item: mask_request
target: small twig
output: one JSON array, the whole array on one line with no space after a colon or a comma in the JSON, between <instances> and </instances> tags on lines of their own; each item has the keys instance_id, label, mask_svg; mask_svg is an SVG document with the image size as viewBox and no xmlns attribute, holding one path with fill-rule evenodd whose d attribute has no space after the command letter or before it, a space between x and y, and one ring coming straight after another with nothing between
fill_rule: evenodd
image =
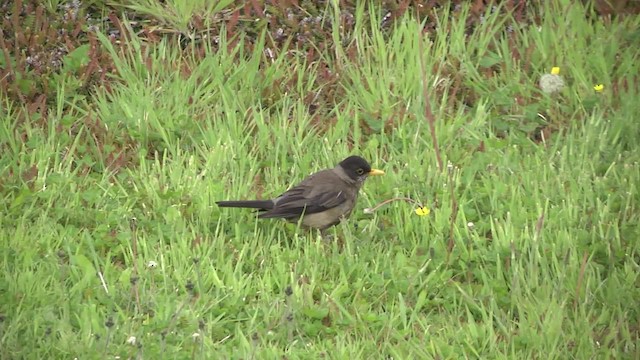
<instances>
[{"instance_id":1,"label":"small twig","mask_svg":"<svg viewBox=\"0 0 640 360\"><path fill-rule=\"evenodd\" d=\"M287 329L287 337L289 342L293 342L295 322L294 312L292 308L292 301L293 289L289 285L285 290L285 308L283 316L283 321Z\"/></svg>"},{"instance_id":2,"label":"small twig","mask_svg":"<svg viewBox=\"0 0 640 360\"><path fill-rule=\"evenodd\" d=\"M411 203L420 206L418 207L423 207L423 206L420 202L410 198L404 197L395 197L397 198L393 198L385 200L377 204L373 207L364 209L365 214L372 214L376 211L381 207L395 201L403 201Z\"/></svg>"},{"instance_id":3,"label":"small twig","mask_svg":"<svg viewBox=\"0 0 640 360\"><path fill-rule=\"evenodd\" d=\"M259 343L259 336L257 332L254 332L251 337L251 351L249 355L249 360L255 360L256 358L256 354L258 349Z\"/></svg>"},{"instance_id":4,"label":"small twig","mask_svg":"<svg viewBox=\"0 0 640 360\"><path fill-rule=\"evenodd\" d=\"M106 337L104 350L104 354L106 355L109 347L111 334L111 328L115 325L112 317L110 316L106 319L105 323L106 331Z\"/></svg>"},{"instance_id":5,"label":"small twig","mask_svg":"<svg viewBox=\"0 0 640 360\"><path fill-rule=\"evenodd\" d=\"M140 360L144 358L143 356L142 343L138 343L137 346L136 359Z\"/></svg>"},{"instance_id":6,"label":"small twig","mask_svg":"<svg viewBox=\"0 0 640 360\"><path fill-rule=\"evenodd\" d=\"M455 244L454 240L454 236L455 222L457 218L458 206L457 200L455 196L455 190L453 178L453 168L450 168L448 175L449 182L449 186L451 197L452 209L452 213L450 219L450 225L449 240L447 248L447 259L446 263L448 264L453 249Z\"/></svg>"},{"instance_id":7,"label":"small twig","mask_svg":"<svg viewBox=\"0 0 640 360\"><path fill-rule=\"evenodd\" d=\"M200 263L200 259L198 258L193 258L192 261L195 267L196 275L197 276L198 290L199 293L203 293L204 291L204 289L202 285L200 270L199 263Z\"/></svg>"},{"instance_id":8,"label":"small twig","mask_svg":"<svg viewBox=\"0 0 640 360\"><path fill-rule=\"evenodd\" d=\"M544 209L542 213L539 217L536 223L535 230L535 239L539 239L539 237L544 225L545 214Z\"/></svg>"},{"instance_id":9,"label":"small twig","mask_svg":"<svg viewBox=\"0 0 640 360\"><path fill-rule=\"evenodd\" d=\"M101 271L98 271L98 275L100 279L102 285L106 293L109 294L109 292L105 281L103 275Z\"/></svg>"},{"instance_id":10,"label":"small twig","mask_svg":"<svg viewBox=\"0 0 640 360\"><path fill-rule=\"evenodd\" d=\"M167 334L169 334L171 329L172 329L176 322L180 313L181 313L183 309L188 302L188 300L186 300L182 302L178 308L172 315L168 326L163 330L160 333L162 341L161 342L161 353L164 354L165 350L166 342L166 338Z\"/></svg>"},{"instance_id":11,"label":"small twig","mask_svg":"<svg viewBox=\"0 0 640 360\"><path fill-rule=\"evenodd\" d=\"M197 344L197 340L195 340L192 348L191 355L191 359L196 359L196 352L198 347Z\"/></svg>"},{"instance_id":12,"label":"small twig","mask_svg":"<svg viewBox=\"0 0 640 360\"><path fill-rule=\"evenodd\" d=\"M574 302L574 308L577 307L580 291L584 278L584 274L585 274L588 257L588 253L589 252L585 251L583 257L581 266L578 279L576 288L576 292Z\"/></svg>"},{"instance_id":13,"label":"small twig","mask_svg":"<svg viewBox=\"0 0 640 360\"><path fill-rule=\"evenodd\" d=\"M444 169L439 147L435 130L435 118L432 111L431 106L430 100L428 96L426 81L427 81L425 66L423 56L425 52L423 48L424 37L421 31L419 41L419 56L421 72L422 82L422 87L425 104L425 115L428 123L436 157L439 169L441 172Z\"/></svg>"},{"instance_id":14,"label":"small twig","mask_svg":"<svg viewBox=\"0 0 640 360\"><path fill-rule=\"evenodd\" d=\"M138 267L138 260L137 237L137 220L135 217L130 220L130 227L132 231L132 240L133 274L134 278L137 280L139 274ZM135 295L136 303L138 311L142 311L139 291L136 280L132 282L133 290Z\"/></svg>"},{"instance_id":15,"label":"small twig","mask_svg":"<svg viewBox=\"0 0 640 360\"><path fill-rule=\"evenodd\" d=\"M107 354L110 341L110 329L107 329L107 333L105 343L105 345L103 353L106 355Z\"/></svg>"}]
</instances>

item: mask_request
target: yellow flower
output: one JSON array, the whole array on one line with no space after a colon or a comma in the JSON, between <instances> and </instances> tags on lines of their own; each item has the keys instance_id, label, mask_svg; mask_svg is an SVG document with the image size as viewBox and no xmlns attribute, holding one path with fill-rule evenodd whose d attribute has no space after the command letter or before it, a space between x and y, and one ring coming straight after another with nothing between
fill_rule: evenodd
<instances>
[{"instance_id":1,"label":"yellow flower","mask_svg":"<svg viewBox=\"0 0 640 360\"><path fill-rule=\"evenodd\" d=\"M415 209L415 213L419 216L424 216L429 215L430 211L430 209L422 206Z\"/></svg>"},{"instance_id":2,"label":"yellow flower","mask_svg":"<svg viewBox=\"0 0 640 360\"><path fill-rule=\"evenodd\" d=\"M598 84L594 86L594 90L597 92L603 92L604 88L604 85L602 84Z\"/></svg>"},{"instance_id":3,"label":"yellow flower","mask_svg":"<svg viewBox=\"0 0 640 360\"><path fill-rule=\"evenodd\" d=\"M551 74L556 75L558 75L560 72L560 68L558 67L553 67L551 70Z\"/></svg>"}]
</instances>

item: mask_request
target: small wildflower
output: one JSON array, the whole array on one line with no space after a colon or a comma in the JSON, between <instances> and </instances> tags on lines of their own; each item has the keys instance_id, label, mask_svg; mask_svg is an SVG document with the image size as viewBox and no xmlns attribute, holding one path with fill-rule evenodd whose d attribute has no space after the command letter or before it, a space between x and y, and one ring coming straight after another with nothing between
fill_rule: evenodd
<instances>
[{"instance_id":1,"label":"small wildflower","mask_svg":"<svg viewBox=\"0 0 640 360\"><path fill-rule=\"evenodd\" d=\"M473 230L475 226L476 225L472 222L468 222L467 225L467 227L471 230Z\"/></svg>"},{"instance_id":2,"label":"small wildflower","mask_svg":"<svg viewBox=\"0 0 640 360\"><path fill-rule=\"evenodd\" d=\"M31 66L34 67L36 67L40 65L39 57L37 55L35 56L28 56L26 59L26 63Z\"/></svg>"},{"instance_id":3,"label":"small wildflower","mask_svg":"<svg viewBox=\"0 0 640 360\"><path fill-rule=\"evenodd\" d=\"M415 209L415 213L419 216L425 216L430 214L430 209L426 207L422 206Z\"/></svg>"},{"instance_id":4,"label":"small wildflower","mask_svg":"<svg viewBox=\"0 0 640 360\"><path fill-rule=\"evenodd\" d=\"M114 321L112 317L108 317L106 321L105 322L105 326L108 328L110 328L114 326Z\"/></svg>"},{"instance_id":5,"label":"small wildflower","mask_svg":"<svg viewBox=\"0 0 640 360\"><path fill-rule=\"evenodd\" d=\"M195 285L189 280L188 280L185 286L186 290L191 293L193 293L194 289L195 289Z\"/></svg>"},{"instance_id":6,"label":"small wildflower","mask_svg":"<svg viewBox=\"0 0 640 360\"><path fill-rule=\"evenodd\" d=\"M148 262L147 265L148 268L156 268L158 265L158 263L152 260Z\"/></svg>"},{"instance_id":7,"label":"small wildflower","mask_svg":"<svg viewBox=\"0 0 640 360\"><path fill-rule=\"evenodd\" d=\"M553 67L551 70L551 74L554 75L559 75L560 71L560 68L558 67Z\"/></svg>"},{"instance_id":8,"label":"small wildflower","mask_svg":"<svg viewBox=\"0 0 640 360\"><path fill-rule=\"evenodd\" d=\"M284 29L280 28L278 28L275 35L276 39L280 39L284 37L285 36L284 31Z\"/></svg>"},{"instance_id":9,"label":"small wildflower","mask_svg":"<svg viewBox=\"0 0 640 360\"><path fill-rule=\"evenodd\" d=\"M594 86L594 90L597 92L603 92L604 88L604 85L602 84L598 84Z\"/></svg>"},{"instance_id":10,"label":"small wildflower","mask_svg":"<svg viewBox=\"0 0 640 360\"><path fill-rule=\"evenodd\" d=\"M135 336L131 336L127 339L126 343L130 345L135 345L137 340Z\"/></svg>"},{"instance_id":11,"label":"small wildflower","mask_svg":"<svg viewBox=\"0 0 640 360\"><path fill-rule=\"evenodd\" d=\"M454 166L449 160L447 163L447 169L450 173L451 172L454 170Z\"/></svg>"},{"instance_id":12,"label":"small wildflower","mask_svg":"<svg viewBox=\"0 0 640 360\"><path fill-rule=\"evenodd\" d=\"M198 341L200 337L200 333L196 332L194 332L191 336L194 341Z\"/></svg>"}]
</instances>

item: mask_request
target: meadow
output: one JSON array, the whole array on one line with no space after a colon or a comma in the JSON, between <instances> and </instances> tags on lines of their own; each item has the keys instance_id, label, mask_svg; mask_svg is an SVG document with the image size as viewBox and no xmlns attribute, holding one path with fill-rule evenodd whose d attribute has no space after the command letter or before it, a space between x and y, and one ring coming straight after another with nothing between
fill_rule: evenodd
<instances>
[{"instance_id":1,"label":"meadow","mask_svg":"<svg viewBox=\"0 0 640 360\"><path fill-rule=\"evenodd\" d=\"M53 44L18 36L17 30L46 28L44 17L13 15L4 18L0 120L0 358L5 359L350 359L640 359L640 150L640 75L640 16L625 14L601 15L591 3L558 0L527 8L516 0L479 8L477 3L389 10L386 5L332 1L312 6L303 1L293 12L272 4L258 11L261 2L251 1L242 6L227 2L169 0L104 4L101 17L95 7L69 7L60 2L40 11L104 19L94 23L69 21L66 36L77 36L72 49L68 40L55 68L44 71L45 60L10 47L21 42L50 55ZM281 220L258 220L250 210L217 208L214 201L274 197L313 172L330 167L349 155L360 155L387 174L367 180L351 218L331 230L332 241ZM369 213L378 203L403 197L412 201L392 201Z\"/></svg>"}]
</instances>

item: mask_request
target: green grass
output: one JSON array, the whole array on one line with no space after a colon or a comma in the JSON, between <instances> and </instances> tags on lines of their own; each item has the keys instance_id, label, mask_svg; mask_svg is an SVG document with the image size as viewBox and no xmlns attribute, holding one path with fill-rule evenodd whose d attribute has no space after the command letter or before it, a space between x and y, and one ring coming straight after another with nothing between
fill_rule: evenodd
<instances>
[{"instance_id":1,"label":"green grass","mask_svg":"<svg viewBox=\"0 0 640 360\"><path fill-rule=\"evenodd\" d=\"M543 17L541 27L521 25L510 38L502 32L509 19L491 13L473 33L465 37L466 10L440 20L449 30L423 43L424 78L420 67L420 25L406 15L388 35L363 20L363 8L357 14L355 32L347 44L335 32L336 47L323 53L345 94L321 120L310 116L302 96L321 92L314 81L323 71L302 56L265 59L265 41L258 44L252 54L222 46L196 62L167 39L149 47L134 36L132 48L140 51L123 54L110 47L120 82L109 91L99 88L88 98L65 97L63 83L45 126L16 120L19 104L4 102L0 135L3 154L0 160L0 227L2 280L0 284L0 358L7 358L291 358L467 358L632 359L640 357L640 266L638 114L639 49L631 45L640 25L638 18L587 21L584 9L567 1L548 11L564 15ZM250 211L216 208L215 200L274 196L313 171L332 166L349 154L360 154L388 174L367 180L352 219L334 229L339 241L329 242L280 221L258 221ZM549 97L537 89L539 76L559 65L568 85L558 96ZM431 215L419 218L408 203L394 202L367 216L362 209L396 196L408 196L431 207ZM425 112L424 83L435 117L435 132L445 166L439 170ZM533 141L529 134L539 125L551 130L542 141ZM279 92L279 83L293 82L297 93ZM597 82L606 85L602 94L592 91ZM519 51L523 61L513 60L513 48Z\"/></svg>"}]
</instances>

